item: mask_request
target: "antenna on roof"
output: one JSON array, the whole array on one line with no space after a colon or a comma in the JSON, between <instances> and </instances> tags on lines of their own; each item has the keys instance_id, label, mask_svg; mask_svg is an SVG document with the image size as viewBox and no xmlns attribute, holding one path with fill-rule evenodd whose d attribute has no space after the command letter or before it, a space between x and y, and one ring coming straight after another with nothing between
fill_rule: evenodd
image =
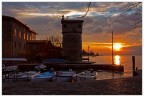
<instances>
[{"instance_id":1,"label":"antenna on roof","mask_svg":"<svg viewBox=\"0 0 144 97\"><path fill-rule=\"evenodd\" d=\"M84 15L78 18L84 18L87 14L90 8L91 2L89 2L87 11L86 11L85 15Z\"/></svg>"}]
</instances>

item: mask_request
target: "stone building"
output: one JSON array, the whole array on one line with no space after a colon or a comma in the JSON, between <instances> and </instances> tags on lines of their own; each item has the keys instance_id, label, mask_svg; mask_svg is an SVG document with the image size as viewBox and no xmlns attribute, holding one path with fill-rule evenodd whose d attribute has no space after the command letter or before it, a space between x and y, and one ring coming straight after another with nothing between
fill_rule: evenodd
<instances>
[{"instance_id":1,"label":"stone building","mask_svg":"<svg viewBox=\"0 0 144 97\"><path fill-rule=\"evenodd\" d=\"M82 20L72 20L64 19L64 16L63 16L61 21L62 25L63 43L62 41L62 54L63 56L68 58L71 62L81 62L82 60L82 25L84 21Z\"/></svg>"},{"instance_id":2,"label":"stone building","mask_svg":"<svg viewBox=\"0 0 144 97\"><path fill-rule=\"evenodd\" d=\"M60 47L54 46L50 41L46 40L36 40L36 37L37 33L31 30L30 29L30 28L21 22L16 19L12 17L6 16L2 16L2 58L25 58L29 60L27 61L40 61L47 58L59 58L62 56L61 51L62 53L62 48Z\"/></svg>"},{"instance_id":3,"label":"stone building","mask_svg":"<svg viewBox=\"0 0 144 97\"><path fill-rule=\"evenodd\" d=\"M12 17L6 16L2 16L2 57L5 58L25 58L26 56L26 41L29 40L35 40L36 38L36 34L38 33L33 32L35 31L30 30L30 28L18 20Z\"/></svg>"}]
</instances>

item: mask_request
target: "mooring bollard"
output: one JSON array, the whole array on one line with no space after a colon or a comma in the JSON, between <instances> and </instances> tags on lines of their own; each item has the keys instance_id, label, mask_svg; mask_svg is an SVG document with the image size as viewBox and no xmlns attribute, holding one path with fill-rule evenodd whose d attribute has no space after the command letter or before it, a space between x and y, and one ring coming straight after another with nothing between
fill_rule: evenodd
<instances>
[{"instance_id":1,"label":"mooring bollard","mask_svg":"<svg viewBox=\"0 0 144 97\"><path fill-rule=\"evenodd\" d=\"M132 56L132 58L133 70L135 70L135 56Z\"/></svg>"}]
</instances>

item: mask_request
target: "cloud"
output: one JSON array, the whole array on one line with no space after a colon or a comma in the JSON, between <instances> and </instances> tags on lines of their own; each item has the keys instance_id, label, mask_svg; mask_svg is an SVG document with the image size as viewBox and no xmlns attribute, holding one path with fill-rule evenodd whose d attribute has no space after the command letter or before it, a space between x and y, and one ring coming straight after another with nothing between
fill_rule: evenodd
<instances>
[{"instance_id":1,"label":"cloud","mask_svg":"<svg viewBox=\"0 0 144 97\"><path fill-rule=\"evenodd\" d=\"M87 6L88 3L86 1L85 3L81 2L63 2L65 3L61 2L4 2L2 3L3 7L3 14L7 14L8 13L15 16L15 15L19 15L17 14L21 15L25 14L26 15L37 15L44 16L42 15L52 16L51 14L61 15L62 14L68 14L69 12L73 12L72 11L77 9L78 10L80 10ZM79 12L81 11L77 11Z\"/></svg>"},{"instance_id":2,"label":"cloud","mask_svg":"<svg viewBox=\"0 0 144 97\"><path fill-rule=\"evenodd\" d=\"M135 9L127 10L127 7L131 4L133 4L130 2L92 2L89 11L87 15L83 20L84 20L83 27L83 41L86 42L111 42L111 30L115 31L114 32L114 36L115 42L130 43L128 44L137 43L141 43L142 41L142 31L140 27L140 29L141 33L136 30L135 34L132 30L133 26L132 25L137 22L138 18L142 19L142 14L141 14ZM74 18L84 15L87 10L89 2L2 2L2 14L14 17L19 20L23 23L28 25L31 29L35 31L39 34L38 36L39 38L44 37L46 37L46 35L53 35L57 33L61 33L61 16L63 15ZM137 8L141 9L143 5L137 7ZM112 29L110 27L111 25Z\"/></svg>"},{"instance_id":3,"label":"cloud","mask_svg":"<svg viewBox=\"0 0 144 97\"><path fill-rule=\"evenodd\" d=\"M139 46L131 46L123 48L123 52L121 52L121 54L128 55L142 55L142 45L137 45Z\"/></svg>"}]
</instances>

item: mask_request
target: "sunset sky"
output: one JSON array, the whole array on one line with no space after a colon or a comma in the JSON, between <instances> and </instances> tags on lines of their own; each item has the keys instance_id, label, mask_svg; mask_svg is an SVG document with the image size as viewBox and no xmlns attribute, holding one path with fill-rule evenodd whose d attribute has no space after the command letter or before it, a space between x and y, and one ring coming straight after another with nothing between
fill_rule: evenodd
<instances>
[{"instance_id":1,"label":"sunset sky","mask_svg":"<svg viewBox=\"0 0 144 97\"><path fill-rule=\"evenodd\" d=\"M133 3L129 2L92 2L86 17L82 18L84 20L83 27L82 42L83 40L83 49L87 50L88 46L89 46L91 51L98 52L103 55L106 55L111 54L111 43L112 39L111 32L113 29L114 37L114 52L115 54L128 55L142 55L142 29L141 27L133 30L134 27L132 25L136 23L140 19L141 21L142 17L140 11L141 9L142 11L142 5L140 4L136 7L138 8L131 9L127 8ZM79 17L84 15L87 11L89 2L2 2L2 15L5 15L14 17L20 21L25 24L33 30L38 33L37 38L38 39L46 39L46 36L58 35L62 35L61 22L61 16L64 15L66 19L67 18L75 19Z\"/></svg>"}]
</instances>

